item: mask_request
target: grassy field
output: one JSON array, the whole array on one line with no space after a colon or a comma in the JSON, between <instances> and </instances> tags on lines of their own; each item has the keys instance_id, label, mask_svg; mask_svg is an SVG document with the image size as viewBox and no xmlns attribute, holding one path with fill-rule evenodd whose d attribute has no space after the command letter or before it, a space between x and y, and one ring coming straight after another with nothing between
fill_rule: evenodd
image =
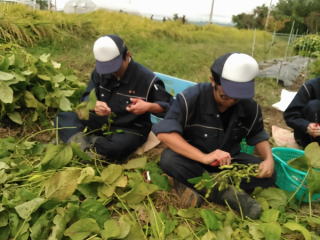
<instances>
[{"instance_id":1,"label":"grassy field","mask_svg":"<svg viewBox=\"0 0 320 240\"><path fill-rule=\"evenodd\" d=\"M257 196L263 205L264 213L261 219L256 221L245 219L226 208L207 203L201 209L181 209L178 196L169 190L168 182L154 163L159 159L160 147L127 164L105 166L97 157L88 165L88 156L81 154L75 146L50 144L46 145L31 141L37 133L31 133L24 127L18 128L0 123L0 137L13 135L21 139L0 139L0 183L3 188L0 205L0 239L30 239L35 240L51 239L89 239L93 240L110 239L161 239L166 240L195 239L199 240L226 239L298 239L317 240L320 232L319 204L313 203L312 206L288 200L288 196L278 189L274 189L267 192L257 192ZM82 15L33 10L24 6L0 4L0 44L14 42L23 46L27 51L36 56L49 53L55 61L61 62L63 74L75 73L81 82L87 82L94 65L92 46L96 38L105 34L118 34L125 40L135 60L155 71L196 82L208 81L210 66L215 58L227 52L243 52L254 56L259 61L283 57L287 47L287 39L273 39L271 34L263 31L242 30L214 25L197 26L176 21L160 22L141 17L118 12L98 11ZM271 124L282 122L280 113L269 106L278 100L281 88L273 79L256 79L256 97L262 105L268 130ZM149 184L141 177L144 171L151 171L155 184ZM54 140L54 131L43 132L48 136L46 142ZM32 130L44 130L37 126L32 126ZM87 209L95 209L93 214Z\"/></svg>"}]
</instances>

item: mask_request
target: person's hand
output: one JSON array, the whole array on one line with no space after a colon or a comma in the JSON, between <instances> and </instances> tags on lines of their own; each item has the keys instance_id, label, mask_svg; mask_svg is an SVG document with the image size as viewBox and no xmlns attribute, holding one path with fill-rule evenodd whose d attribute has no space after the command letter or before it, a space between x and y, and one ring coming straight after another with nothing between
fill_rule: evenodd
<instances>
[{"instance_id":1,"label":"person's hand","mask_svg":"<svg viewBox=\"0 0 320 240\"><path fill-rule=\"evenodd\" d=\"M224 165L228 165L230 164L232 159L230 153L223 151L219 149L216 150L205 155L204 160L203 158L203 163L206 164L213 166L217 166L220 165L220 166Z\"/></svg>"},{"instance_id":2,"label":"person's hand","mask_svg":"<svg viewBox=\"0 0 320 240\"><path fill-rule=\"evenodd\" d=\"M151 103L145 101L139 98L130 98L131 103L126 107L126 109L127 111L137 115L145 114L144 113L149 111L150 105Z\"/></svg>"},{"instance_id":3,"label":"person's hand","mask_svg":"<svg viewBox=\"0 0 320 240\"><path fill-rule=\"evenodd\" d=\"M274 163L273 159L267 159L263 161L259 164L259 172L257 178L266 178L271 177L274 171Z\"/></svg>"},{"instance_id":4,"label":"person's hand","mask_svg":"<svg viewBox=\"0 0 320 240\"><path fill-rule=\"evenodd\" d=\"M111 112L111 111L110 107L107 105L108 104L102 101L96 101L96 104L94 109L95 113L99 116L106 116L110 114Z\"/></svg>"},{"instance_id":5,"label":"person's hand","mask_svg":"<svg viewBox=\"0 0 320 240\"><path fill-rule=\"evenodd\" d=\"M320 124L316 123L310 123L307 128L307 132L310 136L315 137L316 137L320 136Z\"/></svg>"}]
</instances>

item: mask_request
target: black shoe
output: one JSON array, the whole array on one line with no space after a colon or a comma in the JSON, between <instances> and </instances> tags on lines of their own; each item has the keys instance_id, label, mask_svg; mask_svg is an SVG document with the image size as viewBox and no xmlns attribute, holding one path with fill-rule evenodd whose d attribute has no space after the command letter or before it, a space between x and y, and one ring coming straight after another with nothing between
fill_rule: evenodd
<instances>
[{"instance_id":1,"label":"black shoe","mask_svg":"<svg viewBox=\"0 0 320 240\"><path fill-rule=\"evenodd\" d=\"M77 143L82 151L84 151L90 148L91 144L89 137L82 132L79 132L75 134L69 138L68 143L72 142Z\"/></svg>"},{"instance_id":2,"label":"black shoe","mask_svg":"<svg viewBox=\"0 0 320 240\"><path fill-rule=\"evenodd\" d=\"M229 188L225 190L220 192L217 190L213 191L213 192L210 197L212 201L217 203L220 204L228 205L233 209L240 213L241 215L241 212L244 217L247 217L251 219L258 219L262 213L262 209L259 203L250 196L250 195L243 191L239 191L237 190L233 187L229 187Z\"/></svg>"},{"instance_id":3,"label":"black shoe","mask_svg":"<svg viewBox=\"0 0 320 240\"><path fill-rule=\"evenodd\" d=\"M179 197L180 203L181 208L191 208L200 207L203 201L203 200L199 193L192 189L174 179L173 182L173 187Z\"/></svg>"}]
</instances>

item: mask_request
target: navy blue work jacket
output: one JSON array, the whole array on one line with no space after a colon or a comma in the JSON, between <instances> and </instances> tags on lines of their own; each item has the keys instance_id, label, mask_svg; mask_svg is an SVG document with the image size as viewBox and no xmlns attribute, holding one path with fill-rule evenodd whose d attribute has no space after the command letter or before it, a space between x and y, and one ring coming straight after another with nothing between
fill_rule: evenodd
<instances>
[{"instance_id":1,"label":"navy blue work jacket","mask_svg":"<svg viewBox=\"0 0 320 240\"><path fill-rule=\"evenodd\" d=\"M152 72L140 64L131 60L124 75L121 79L117 79L113 74L100 75L94 70L91 76L91 80L82 98L83 101L87 99L89 94L92 89L95 89L97 100L106 102L107 104L116 115L113 119L112 127L117 128L130 130L139 134L146 135L150 132L152 124L150 118L150 112L140 115L136 115L127 111L126 107L131 103L130 98L139 98L149 102L157 103L166 110L169 108L172 97L169 93L165 91L164 83ZM100 117L94 114L90 114L90 118L89 121L96 121L102 124L107 122L107 117ZM165 113L158 114L159 117L163 117Z\"/></svg>"},{"instance_id":2,"label":"navy blue work jacket","mask_svg":"<svg viewBox=\"0 0 320 240\"><path fill-rule=\"evenodd\" d=\"M229 123L223 124L222 119L213 95L213 86L209 83L200 83L187 89L178 95L173 103L164 119L157 124L153 126L152 130L155 134L164 133L176 132L180 134L192 145L196 147L205 153L211 152L217 149L220 149L228 152L232 155L240 153L240 143L242 138L246 138L248 145L253 145L270 138L264 129L261 110L258 104L253 99L242 99L230 109ZM224 130L223 126L227 126Z\"/></svg>"},{"instance_id":3,"label":"navy blue work jacket","mask_svg":"<svg viewBox=\"0 0 320 240\"><path fill-rule=\"evenodd\" d=\"M303 113L304 108L310 100L312 100L316 99L320 100L320 78L316 78L308 81L303 84L300 88L292 101L287 108L284 113L284 118L288 126L294 129L300 130L302 132L306 132L307 130L307 126L309 125L310 121L308 121L305 117ZM318 121L320 120L319 118Z\"/></svg>"}]
</instances>

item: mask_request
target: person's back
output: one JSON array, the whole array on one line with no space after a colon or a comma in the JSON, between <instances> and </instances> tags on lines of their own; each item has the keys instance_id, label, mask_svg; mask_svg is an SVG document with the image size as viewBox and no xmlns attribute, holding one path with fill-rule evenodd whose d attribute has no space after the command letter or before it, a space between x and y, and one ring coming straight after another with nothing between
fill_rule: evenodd
<instances>
[{"instance_id":1,"label":"person's back","mask_svg":"<svg viewBox=\"0 0 320 240\"><path fill-rule=\"evenodd\" d=\"M316 78L308 81L303 84L300 88L296 95L285 111L283 115L286 122L288 126L294 130L294 136L297 143L303 147L305 147L310 143L315 141L320 143L320 84L320 78Z\"/></svg>"}]
</instances>

